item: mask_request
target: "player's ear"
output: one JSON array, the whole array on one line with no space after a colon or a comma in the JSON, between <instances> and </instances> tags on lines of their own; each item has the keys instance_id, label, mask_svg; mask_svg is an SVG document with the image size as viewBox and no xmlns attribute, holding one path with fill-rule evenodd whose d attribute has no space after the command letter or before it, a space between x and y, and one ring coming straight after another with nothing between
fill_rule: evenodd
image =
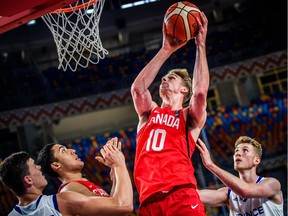
<instances>
[{"instance_id":1,"label":"player's ear","mask_svg":"<svg viewBox=\"0 0 288 216\"><path fill-rule=\"evenodd\" d=\"M255 162L258 166L260 164L261 160L262 159L258 156L257 155L254 159Z\"/></svg>"},{"instance_id":2,"label":"player's ear","mask_svg":"<svg viewBox=\"0 0 288 216\"><path fill-rule=\"evenodd\" d=\"M56 172L61 168L61 164L57 162L52 162L51 164L51 168Z\"/></svg>"},{"instance_id":3,"label":"player's ear","mask_svg":"<svg viewBox=\"0 0 288 216\"><path fill-rule=\"evenodd\" d=\"M27 186L32 185L33 181L30 177L26 175L25 177L24 175L23 181L25 186Z\"/></svg>"},{"instance_id":4,"label":"player's ear","mask_svg":"<svg viewBox=\"0 0 288 216\"><path fill-rule=\"evenodd\" d=\"M180 90L182 94L183 93L187 93L189 90L186 86L182 86Z\"/></svg>"}]
</instances>

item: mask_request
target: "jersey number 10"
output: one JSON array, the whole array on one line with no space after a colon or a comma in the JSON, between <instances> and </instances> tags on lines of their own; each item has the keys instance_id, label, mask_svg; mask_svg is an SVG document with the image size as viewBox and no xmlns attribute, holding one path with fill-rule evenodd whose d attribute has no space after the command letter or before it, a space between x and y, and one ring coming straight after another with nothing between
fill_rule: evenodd
<instances>
[{"instance_id":1,"label":"jersey number 10","mask_svg":"<svg viewBox=\"0 0 288 216\"><path fill-rule=\"evenodd\" d=\"M155 151L160 151L164 148L164 144L166 136L166 131L162 129L158 129L154 130L155 129L151 130L146 147L146 151L150 151L150 148Z\"/></svg>"}]
</instances>

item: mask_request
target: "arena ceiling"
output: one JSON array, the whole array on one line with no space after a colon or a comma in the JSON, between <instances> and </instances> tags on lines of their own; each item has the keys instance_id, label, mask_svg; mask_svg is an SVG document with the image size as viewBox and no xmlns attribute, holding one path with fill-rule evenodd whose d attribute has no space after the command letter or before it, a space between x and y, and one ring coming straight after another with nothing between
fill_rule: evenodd
<instances>
[{"instance_id":1,"label":"arena ceiling","mask_svg":"<svg viewBox=\"0 0 288 216\"><path fill-rule=\"evenodd\" d=\"M169 6L176 2L175 0L160 0L125 9L121 9L121 5L131 3L135 3L135 0L106 0L100 20L100 35L104 47L113 52L118 50L125 49L128 45L130 50L137 49L141 47L153 46L153 42L157 43L162 40L161 28L165 12ZM17 28L4 33L0 35L0 53L11 52L23 49L31 49L46 46L55 46L52 35L48 28L41 18L38 18L36 24L32 26L28 26L25 24ZM208 0L204 1L198 0L194 0L193 3L206 13L209 20L209 25L217 24L217 19L215 16L215 12L220 11L229 16L230 11L235 12L240 9L245 1L243 0Z\"/></svg>"}]
</instances>

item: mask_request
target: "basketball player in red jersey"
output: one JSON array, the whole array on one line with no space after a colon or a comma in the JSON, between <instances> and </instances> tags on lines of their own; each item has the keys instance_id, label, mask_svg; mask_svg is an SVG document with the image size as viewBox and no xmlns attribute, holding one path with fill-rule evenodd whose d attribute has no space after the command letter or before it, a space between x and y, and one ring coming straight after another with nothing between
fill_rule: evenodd
<instances>
[{"instance_id":1,"label":"basketball player in red jersey","mask_svg":"<svg viewBox=\"0 0 288 216\"><path fill-rule=\"evenodd\" d=\"M196 56L192 82L186 69L175 69L170 71L163 77L160 85L159 92L162 101L161 108L152 100L152 96L148 89L152 83L161 67L170 56L174 52L185 45L187 41L178 42L166 33L164 24L163 27L163 45L156 55L144 68L136 78L131 87L131 92L135 108L139 118L139 122L137 130L137 144L134 168L134 181L139 194L140 200L139 215L153 215L157 216L166 215L186 215L205 216L205 211L203 205L196 190L197 184L194 174L194 169L191 161L191 157L195 148L195 143L206 120L206 99L209 86L209 72L206 55L206 38L208 25L208 21L203 11L201 14L201 20L197 19L199 27L199 32L195 39L196 49ZM183 103L189 101L189 105L183 109Z\"/></svg>"},{"instance_id":2,"label":"basketball player in red jersey","mask_svg":"<svg viewBox=\"0 0 288 216\"><path fill-rule=\"evenodd\" d=\"M52 177L59 178L62 183L57 192L74 191L83 194L87 196L104 196L109 197L109 194L103 189L99 186L88 180L82 177L82 168L84 167L84 163L76 154L74 149L68 149L64 146L60 144L56 144L52 143L54 144L49 144L43 147L39 153L38 157L37 162L42 167L42 171L46 174ZM116 179L113 173L113 168L114 162L110 160L106 160L104 164L111 168L112 175L112 180L111 197L115 190ZM118 146L118 149L121 150L121 145L116 137L109 140L106 145L113 145Z\"/></svg>"}]
</instances>

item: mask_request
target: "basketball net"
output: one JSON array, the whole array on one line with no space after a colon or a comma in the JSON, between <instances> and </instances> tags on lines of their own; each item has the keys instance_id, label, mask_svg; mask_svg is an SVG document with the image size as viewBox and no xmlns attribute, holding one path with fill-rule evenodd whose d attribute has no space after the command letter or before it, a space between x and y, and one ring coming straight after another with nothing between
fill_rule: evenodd
<instances>
[{"instance_id":1,"label":"basketball net","mask_svg":"<svg viewBox=\"0 0 288 216\"><path fill-rule=\"evenodd\" d=\"M42 18L52 33L56 44L59 61L58 69L62 68L65 72L68 67L75 72L78 66L85 68L88 68L89 63L96 64L98 63L100 59L104 59L108 52L102 45L99 33L99 23L105 0L90 0L88 3L87 0L78 0L77 2L68 6L67 8L59 9L51 13L42 16ZM91 13L87 14L88 8Z\"/></svg>"}]
</instances>

